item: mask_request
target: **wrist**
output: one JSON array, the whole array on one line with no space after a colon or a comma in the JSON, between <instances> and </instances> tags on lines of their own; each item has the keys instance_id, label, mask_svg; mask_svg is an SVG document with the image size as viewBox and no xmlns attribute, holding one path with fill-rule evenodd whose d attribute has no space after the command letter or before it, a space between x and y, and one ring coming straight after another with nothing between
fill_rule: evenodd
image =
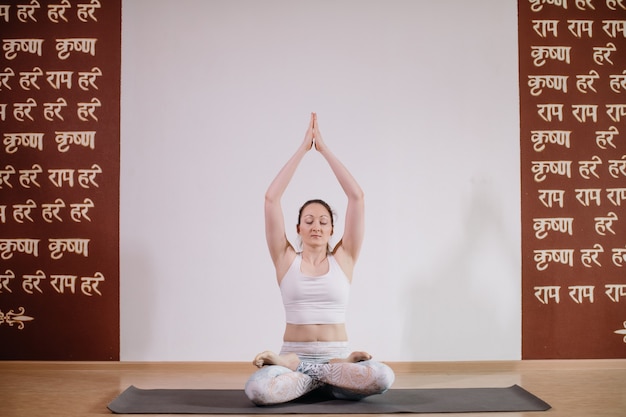
<instances>
[{"instance_id":1,"label":"wrist","mask_svg":"<svg viewBox=\"0 0 626 417\"><path fill-rule=\"evenodd\" d=\"M298 153L300 153L304 154L308 152L311 148L312 147L305 142L303 142L298 149Z\"/></svg>"},{"instance_id":2,"label":"wrist","mask_svg":"<svg viewBox=\"0 0 626 417\"><path fill-rule=\"evenodd\" d=\"M321 154L324 156L330 155L331 153L328 147L324 146L322 147L316 147L316 150Z\"/></svg>"}]
</instances>

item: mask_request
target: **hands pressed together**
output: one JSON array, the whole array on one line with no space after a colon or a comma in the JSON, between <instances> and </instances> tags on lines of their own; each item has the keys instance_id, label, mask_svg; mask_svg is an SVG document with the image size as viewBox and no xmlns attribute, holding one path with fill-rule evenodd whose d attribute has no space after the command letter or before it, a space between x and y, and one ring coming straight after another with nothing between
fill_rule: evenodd
<instances>
[{"instance_id":1,"label":"hands pressed together","mask_svg":"<svg viewBox=\"0 0 626 417\"><path fill-rule=\"evenodd\" d=\"M324 142L321 134L319 130L319 126L317 121L317 117L316 113L311 113L311 117L309 125L305 135L304 145L307 151L311 149L314 144L316 151L321 152L327 148Z\"/></svg>"}]
</instances>

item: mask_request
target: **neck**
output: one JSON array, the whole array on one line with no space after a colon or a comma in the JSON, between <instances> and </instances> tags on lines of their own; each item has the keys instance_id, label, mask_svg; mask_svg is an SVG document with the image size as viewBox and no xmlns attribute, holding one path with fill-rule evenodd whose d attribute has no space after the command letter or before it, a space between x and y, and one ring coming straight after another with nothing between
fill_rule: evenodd
<instances>
[{"instance_id":1,"label":"neck","mask_svg":"<svg viewBox=\"0 0 626 417\"><path fill-rule=\"evenodd\" d=\"M326 247L320 248L322 247L304 247L301 254L302 259L312 264L318 264L323 262L327 257L328 253Z\"/></svg>"}]
</instances>

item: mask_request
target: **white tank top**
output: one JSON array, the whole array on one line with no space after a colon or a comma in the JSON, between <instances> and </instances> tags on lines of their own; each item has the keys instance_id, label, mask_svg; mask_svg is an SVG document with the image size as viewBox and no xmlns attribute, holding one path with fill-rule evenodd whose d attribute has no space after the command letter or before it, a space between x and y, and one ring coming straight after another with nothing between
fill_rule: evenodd
<instances>
[{"instance_id":1,"label":"white tank top","mask_svg":"<svg viewBox=\"0 0 626 417\"><path fill-rule=\"evenodd\" d=\"M301 271L301 254L297 254L289 269L281 281L280 288L286 315L286 322L292 324L330 324L345 323L346 314L349 297L350 284L347 277L333 256L328 254L329 270L325 275L313 277L304 275Z\"/></svg>"}]
</instances>

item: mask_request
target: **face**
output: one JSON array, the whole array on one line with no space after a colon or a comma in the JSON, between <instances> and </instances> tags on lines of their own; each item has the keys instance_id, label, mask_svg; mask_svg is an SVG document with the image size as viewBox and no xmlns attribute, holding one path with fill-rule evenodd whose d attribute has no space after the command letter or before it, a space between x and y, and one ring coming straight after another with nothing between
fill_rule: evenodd
<instances>
[{"instance_id":1,"label":"face","mask_svg":"<svg viewBox=\"0 0 626 417\"><path fill-rule=\"evenodd\" d=\"M303 210L297 230L302 240L303 244L313 245L311 246L327 245L333 232L333 228L331 220L331 215L325 207L318 203L313 203L306 206Z\"/></svg>"}]
</instances>

